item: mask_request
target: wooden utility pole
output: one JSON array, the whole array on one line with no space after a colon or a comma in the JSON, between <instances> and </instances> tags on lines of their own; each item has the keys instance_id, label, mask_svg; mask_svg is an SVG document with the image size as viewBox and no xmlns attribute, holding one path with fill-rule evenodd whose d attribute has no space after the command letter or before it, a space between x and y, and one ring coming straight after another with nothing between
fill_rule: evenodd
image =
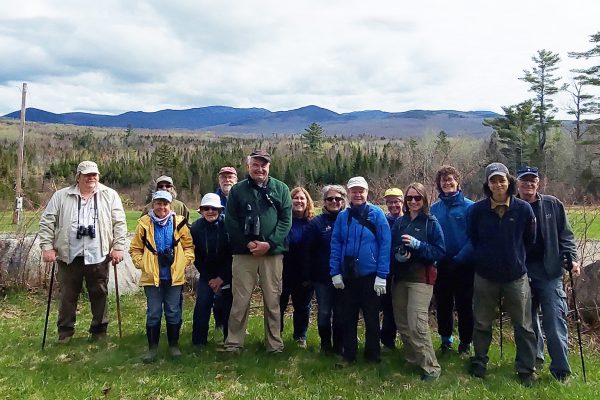
<instances>
[{"instance_id":1,"label":"wooden utility pole","mask_svg":"<svg viewBox=\"0 0 600 400\"><path fill-rule=\"evenodd\" d=\"M26 98L27 84L23 83L22 95L21 116L20 114L21 137L19 143L17 154L17 164L16 187L16 193L15 206L12 223L15 224L19 224L21 220L21 215L23 207L23 199L21 183L23 174L24 152L25 126Z\"/></svg>"}]
</instances>

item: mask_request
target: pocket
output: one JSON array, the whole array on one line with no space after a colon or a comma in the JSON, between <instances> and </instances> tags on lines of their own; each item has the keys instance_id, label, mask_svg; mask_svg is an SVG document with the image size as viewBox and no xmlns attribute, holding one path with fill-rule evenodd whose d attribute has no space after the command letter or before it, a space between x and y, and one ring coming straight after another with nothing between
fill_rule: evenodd
<instances>
[{"instance_id":1,"label":"pocket","mask_svg":"<svg viewBox=\"0 0 600 400\"><path fill-rule=\"evenodd\" d=\"M416 320L417 320L416 327L417 332L421 335L427 335L429 331L428 320L428 315L426 314L418 314Z\"/></svg>"}]
</instances>

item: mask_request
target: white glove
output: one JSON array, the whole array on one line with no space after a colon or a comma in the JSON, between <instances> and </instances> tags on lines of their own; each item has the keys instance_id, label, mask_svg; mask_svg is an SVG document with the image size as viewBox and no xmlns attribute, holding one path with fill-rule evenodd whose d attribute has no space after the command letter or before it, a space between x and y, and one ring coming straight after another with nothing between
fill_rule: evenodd
<instances>
[{"instance_id":1,"label":"white glove","mask_svg":"<svg viewBox=\"0 0 600 400\"><path fill-rule=\"evenodd\" d=\"M344 289L345 287L342 277L340 274L339 274L332 277L332 282L335 288L338 289Z\"/></svg>"},{"instance_id":2,"label":"white glove","mask_svg":"<svg viewBox=\"0 0 600 400\"><path fill-rule=\"evenodd\" d=\"M395 259L399 262L405 262L409 260L411 256L410 252L405 250L405 252L404 253L400 252L403 250L403 247L399 247L397 252L394 255Z\"/></svg>"},{"instance_id":3,"label":"white glove","mask_svg":"<svg viewBox=\"0 0 600 400\"><path fill-rule=\"evenodd\" d=\"M406 235L402 235L403 242L404 242L406 246L410 247L417 250L420 249L421 243L419 240L409 235L405 234Z\"/></svg>"},{"instance_id":4,"label":"white glove","mask_svg":"<svg viewBox=\"0 0 600 400\"><path fill-rule=\"evenodd\" d=\"M381 294L386 294L386 279L383 279L379 277L375 278L374 286L374 290L378 296L383 295Z\"/></svg>"}]
</instances>

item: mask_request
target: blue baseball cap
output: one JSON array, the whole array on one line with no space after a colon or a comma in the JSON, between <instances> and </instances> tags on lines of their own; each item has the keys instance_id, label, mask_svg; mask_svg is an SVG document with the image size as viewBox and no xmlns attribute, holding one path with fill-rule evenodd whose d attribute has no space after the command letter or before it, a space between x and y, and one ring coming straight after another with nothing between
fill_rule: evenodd
<instances>
[{"instance_id":1,"label":"blue baseball cap","mask_svg":"<svg viewBox=\"0 0 600 400\"><path fill-rule=\"evenodd\" d=\"M527 175L533 175L531 176L539 177L539 172L537 167L525 166L521 166L517 171L517 179L519 179Z\"/></svg>"}]
</instances>

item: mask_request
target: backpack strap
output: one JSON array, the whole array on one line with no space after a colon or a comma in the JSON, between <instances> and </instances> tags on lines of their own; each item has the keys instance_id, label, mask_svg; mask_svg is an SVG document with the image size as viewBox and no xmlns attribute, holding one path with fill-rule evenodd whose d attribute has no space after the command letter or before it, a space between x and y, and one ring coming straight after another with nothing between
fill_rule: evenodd
<instances>
[{"instance_id":1,"label":"backpack strap","mask_svg":"<svg viewBox=\"0 0 600 400\"><path fill-rule=\"evenodd\" d=\"M373 235L377 238L377 230L375 224L367 218L369 210L370 210L369 205L367 205L364 212L360 214L356 215L349 209L348 216L348 224L350 226L351 218L355 218L359 224L365 227L370 230Z\"/></svg>"},{"instance_id":2,"label":"backpack strap","mask_svg":"<svg viewBox=\"0 0 600 400\"><path fill-rule=\"evenodd\" d=\"M143 242L145 247L152 253L156 255L157 253L153 246L152 245L147 239L147 235L146 230L147 229L143 228L143 233L142 240Z\"/></svg>"}]
</instances>

